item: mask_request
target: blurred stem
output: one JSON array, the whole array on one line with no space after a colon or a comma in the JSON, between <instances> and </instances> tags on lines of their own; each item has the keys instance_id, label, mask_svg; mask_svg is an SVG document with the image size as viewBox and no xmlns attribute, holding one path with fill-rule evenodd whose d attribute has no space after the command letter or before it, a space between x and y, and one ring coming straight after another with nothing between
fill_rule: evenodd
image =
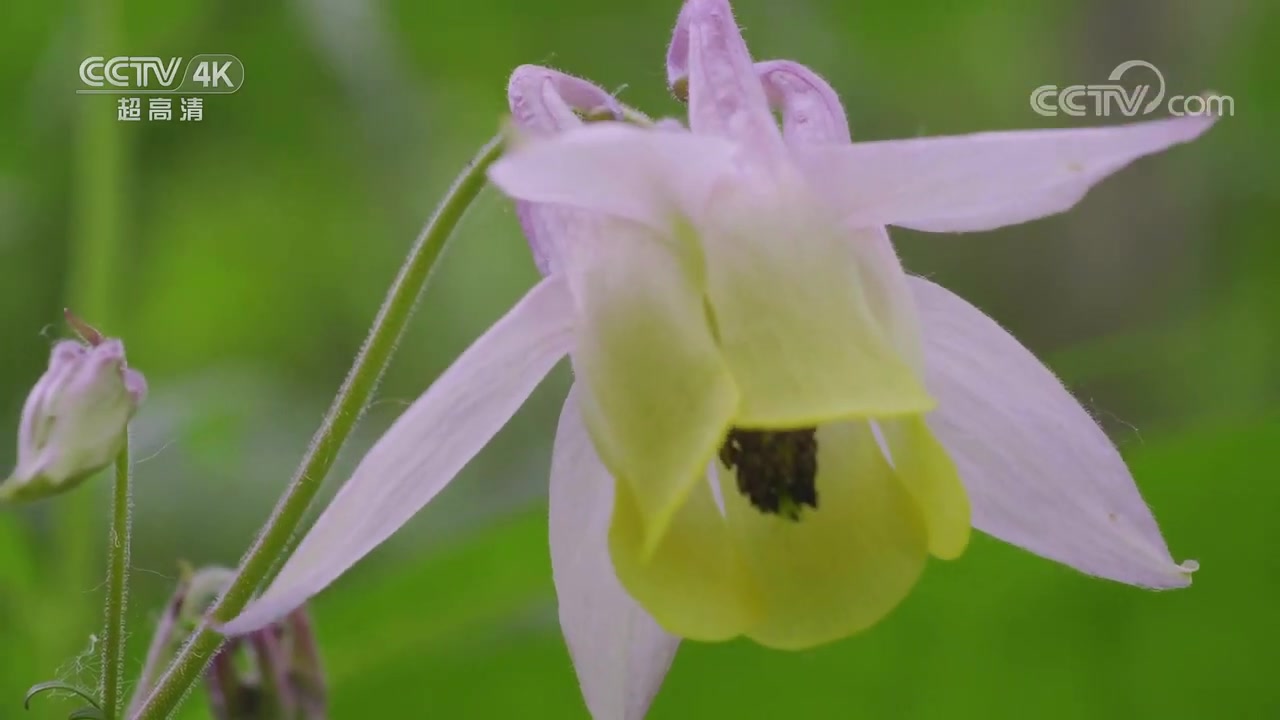
<instances>
[{"instance_id":1,"label":"blurred stem","mask_svg":"<svg viewBox=\"0 0 1280 720\"><path fill-rule=\"evenodd\" d=\"M115 302L122 229L122 210L124 199L125 152L114 110L94 96L78 97L75 140L73 224L65 302L84 318L118 336ZM94 492L80 492L67 495L54 518L58 526L51 534L64 545L59 550L66 588L83 588L92 575L98 547L94 541L101 496ZM116 49L121 0L83 0L79 32L83 55L110 55Z\"/></svg>"},{"instance_id":2,"label":"blurred stem","mask_svg":"<svg viewBox=\"0 0 1280 720\"><path fill-rule=\"evenodd\" d=\"M108 538L109 561L100 689L101 707L106 720L117 720L120 716L120 704L123 682L124 649L126 640L125 621L128 593L128 576L131 540L131 473L129 440L126 433L125 444L116 460L111 523Z\"/></svg>"},{"instance_id":3,"label":"blurred stem","mask_svg":"<svg viewBox=\"0 0 1280 720\"><path fill-rule=\"evenodd\" d=\"M223 623L237 616L258 588L269 579L277 560L284 557L314 496L364 410L391 357L445 242L485 184L485 171L500 156L502 141L501 135L484 146L466 170L457 178L409 253L378 312L367 339L315 436L298 470L239 567L236 576L165 673L138 712L134 720L161 720L170 716L224 640L209 623Z\"/></svg>"}]
</instances>

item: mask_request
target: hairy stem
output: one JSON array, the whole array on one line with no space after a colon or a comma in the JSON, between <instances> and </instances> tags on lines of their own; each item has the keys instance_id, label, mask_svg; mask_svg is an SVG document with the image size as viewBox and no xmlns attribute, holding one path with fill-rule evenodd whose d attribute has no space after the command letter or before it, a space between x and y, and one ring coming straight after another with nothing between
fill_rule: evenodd
<instances>
[{"instance_id":1,"label":"hairy stem","mask_svg":"<svg viewBox=\"0 0 1280 720\"><path fill-rule=\"evenodd\" d=\"M136 715L134 720L161 720L169 716L197 680L224 639L210 625L225 622L238 615L258 588L269 579L278 560L285 556L307 510L341 448L358 421L387 365L445 242L485 184L485 171L500 154L502 144L500 136L486 144L450 189L408 255L388 293L365 342L291 482L243 560L233 581L171 664Z\"/></svg>"},{"instance_id":2,"label":"hairy stem","mask_svg":"<svg viewBox=\"0 0 1280 720\"><path fill-rule=\"evenodd\" d=\"M128 594L128 577L131 541L131 465L128 435L115 463L111 521L108 538L108 550L109 560L102 653L102 668L99 692L103 714L106 720L117 720L120 716L123 681L124 652L126 639L125 622Z\"/></svg>"}]
</instances>

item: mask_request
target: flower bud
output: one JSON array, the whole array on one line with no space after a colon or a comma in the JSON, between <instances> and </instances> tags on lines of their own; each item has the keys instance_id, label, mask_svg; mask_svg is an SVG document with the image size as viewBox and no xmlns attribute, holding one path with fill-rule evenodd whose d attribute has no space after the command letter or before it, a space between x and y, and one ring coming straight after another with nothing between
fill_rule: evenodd
<instances>
[{"instance_id":1,"label":"flower bud","mask_svg":"<svg viewBox=\"0 0 1280 720\"><path fill-rule=\"evenodd\" d=\"M243 636L231 637L214 656L204 674L210 713L215 720L324 720L327 715L327 692L316 642L305 609L300 608L278 622ZM207 567L196 572L184 567L178 586L160 618L128 716L132 715L152 689L160 671L200 625L213 602L226 590L234 576L234 571L219 567Z\"/></svg>"},{"instance_id":2,"label":"flower bud","mask_svg":"<svg viewBox=\"0 0 1280 720\"><path fill-rule=\"evenodd\" d=\"M300 607L278 622L243 636L232 638L214 657L204 677L213 717L217 720L324 720L327 715L326 689L316 643L305 610Z\"/></svg>"},{"instance_id":3,"label":"flower bud","mask_svg":"<svg viewBox=\"0 0 1280 720\"><path fill-rule=\"evenodd\" d=\"M234 576L233 570L220 567L208 567L197 570L182 562L178 584L157 621L156 628L126 716L131 718L152 690L160 672L177 653L198 626L209 606L229 585Z\"/></svg>"},{"instance_id":4,"label":"flower bud","mask_svg":"<svg viewBox=\"0 0 1280 720\"><path fill-rule=\"evenodd\" d=\"M58 342L53 348L48 369L34 386L23 408L19 429L16 467L12 475L0 485L0 501L24 501L37 499L69 490L111 463L119 452L125 439L128 423L146 396L146 383L142 375L126 366L124 346L118 339L103 339L94 332L91 345L68 340Z\"/></svg>"}]
</instances>

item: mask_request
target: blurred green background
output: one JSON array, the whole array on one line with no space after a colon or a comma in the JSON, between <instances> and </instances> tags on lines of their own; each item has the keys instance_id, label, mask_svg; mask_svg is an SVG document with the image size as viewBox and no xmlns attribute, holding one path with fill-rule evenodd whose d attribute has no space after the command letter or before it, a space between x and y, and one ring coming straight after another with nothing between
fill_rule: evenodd
<instances>
[{"instance_id":1,"label":"blurred green background","mask_svg":"<svg viewBox=\"0 0 1280 720\"><path fill-rule=\"evenodd\" d=\"M806 653L769 652L746 643L684 646L650 716L654 718L1280 718L1280 557L1275 517L1280 507L1280 332L1277 144L1280 86L1274 79L1280 5L1269 0L917 0L739 0L736 9L757 58L797 58L826 76L844 97L857 137L871 139L1072 124L1032 113L1027 96L1036 85L1102 82L1119 62L1142 58L1161 68L1173 94L1211 89L1235 97L1237 112L1196 143L1144 161L1104 183L1072 213L1003 231L963 236L893 232L907 265L962 294L1000 320L1060 373L1123 449L1177 556L1202 562L1193 588L1159 595L1090 579L984 537L959 562L933 563L917 591L887 621L859 637ZM45 3L13 1L0 15L0 429L9 438L28 387L42 371L64 304L128 343L131 363L148 374L153 394L135 429L138 457L130 669L136 674L157 610L175 582L178 562L233 564L267 514L348 367L402 255L454 174L502 122L506 76L517 63L545 63L592 78L653 115L681 113L665 91L662 58L679 1L475 0L460 2L297 0L286 4L203 0ZM562 368L439 501L313 604L332 684L333 718L586 717L555 619L544 515L550 437L568 377ZM22 690L51 677L94 685L107 501L105 477L74 496L0 514L0 718L60 718L72 705L45 698L23 713ZM371 411L326 486L330 493L370 442L456 355L537 278L508 202L486 190L449 248ZM76 96L78 64L86 55L190 55L233 52L246 65L246 84L236 95L207 97L201 123L117 123L113 97ZM184 707L183 718L207 717L199 695ZM0 443L0 472L12 467L12 442Z\"/></svg>"}]
</instances>

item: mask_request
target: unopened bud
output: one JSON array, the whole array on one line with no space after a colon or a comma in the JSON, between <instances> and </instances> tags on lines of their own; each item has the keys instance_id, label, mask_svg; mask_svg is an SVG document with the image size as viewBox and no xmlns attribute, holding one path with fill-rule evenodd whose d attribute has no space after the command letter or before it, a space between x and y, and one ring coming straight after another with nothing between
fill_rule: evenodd
<instances>
[{"instance_id":1,"label":"unopened bud","mask_svg":"<svg viewBox=\"0 0 1280 720\"><path fill-rule=\"evenodd\" d=\"M211 604L227 587L234 576L234 571L220 567L208 567L197 571L182 562L177 587L165 606L158 620L154 634L126 716L132 717L153 688L160 672L177 653L198 626L203 615Z\"/></svg>"},{"instance_id":2,"label":"unopened bud","mask_svg":"<svg viewBox=\"0 0 1280 720\"><path fill-rule=\"evenodd\" d=\"M240 637L232 638L214 658L204 678L213 716L217 720L324 720L327 715L326 689L316 643L304 609L298 609L279 622Z\"/></svg>"},{"instance_id":3,"label":"unopened bud","mask_svg":"<svg viewBox=\"0 0 1280 720\"><path fill-rule=\"evenodd\" d=\"M124 345L118 339L104 339L93 330L90 344L67 340L58 342L53 348L47 370L35 384L23 408L19 429L16 469L0 486L0 501L28 501L70 490L111 463L122 448L129 422L145 398L146 382L142 375L126 366Z\"/></svg>"},{"instance_id":4,"label":"unopened bud","mask_svg":"<svg viewBox=\"0 0 1280 720\"><path fill-rule=\"evenodd\" d=\"M214 655L204 675L211 716L216 720L324 720L327 715L327 692L316 642L305 610L300 608L276 623L244 636L233 637ZM234 576L233 571L219 567L208 567L194 572L188 568L184 569L177 588L159 621L129 713L130 717L154 686L157 675L199 626L214 601L226 590Z\"/></svg>"}]
</instances>

